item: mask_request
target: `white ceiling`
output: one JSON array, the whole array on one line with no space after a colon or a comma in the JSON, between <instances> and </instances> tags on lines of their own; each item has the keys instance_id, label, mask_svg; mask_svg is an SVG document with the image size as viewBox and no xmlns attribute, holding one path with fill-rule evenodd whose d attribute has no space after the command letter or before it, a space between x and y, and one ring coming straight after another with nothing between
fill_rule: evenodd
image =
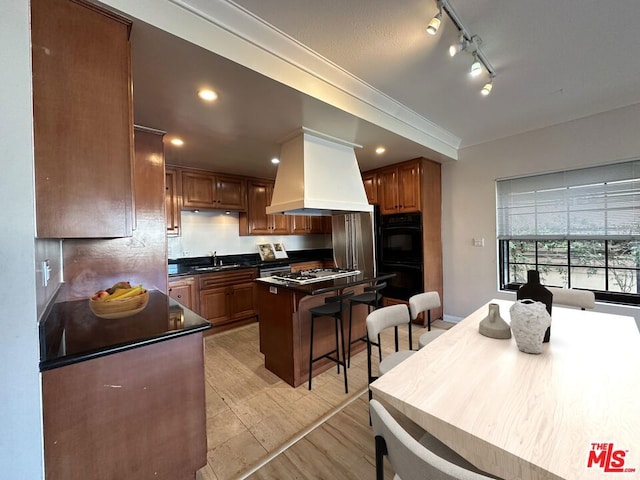
<instances>
[{"instance_id":1,"label":"white ceiling","mask_svg":"<svg viewBox=\"0 0 640 480\"><path fill-rule=\"evenodd\" d=\"M640 102L640 36L636 27L640 20L640 0L599 0L454 0L450 2L467 28L483 40L481 48L497 73L492 94L485 98L478 93L488 77L472 79L467 73L472 57L464 53L450 59L446 48L457 39L457 30L446 18L437 36L426 35L424 28L437 9L433 0L239 0L223 2L252 14L399 103L449 133L452 147L465 147ZM153 27L134 21L132 34L135 122L182 136L187 144L180 149L167 146L167 162L197 166L241 174L275 177L275 170L267 160L278 153L278 142L301 125L364 145L356 151L362 170L422 155L441 161L444 157L421 142L411 141L330 106L318 100ZM204 105L193 94L204 83L213 86L221 96L215 104ZM206 12L207 2L200 0L171 0L176 4L196 8L215 18L215 8ZM371 152L379 144L387 145L387 154L380 158Z\"/></svg>"}]
</instances>

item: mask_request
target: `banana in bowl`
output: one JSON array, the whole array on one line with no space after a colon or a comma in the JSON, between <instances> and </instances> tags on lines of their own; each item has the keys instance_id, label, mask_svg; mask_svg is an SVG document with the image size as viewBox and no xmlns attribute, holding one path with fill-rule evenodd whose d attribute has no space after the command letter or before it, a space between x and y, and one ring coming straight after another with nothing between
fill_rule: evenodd
<instances>
[{"instance_id":1,"label":"banana in bowl","mask_svg":"<svg viewBox=\"0 0 640 480\"><path fill-rule=\"evenodd\" d=\"M119 282L109 289L99 291L90 298L89 303L90 308L95 315L101 318L110 319L114 319L128 317L140 312L145 308L149 300L149 292L140 285L131 287L128 282Z\"/></svg>"}]
</instances>

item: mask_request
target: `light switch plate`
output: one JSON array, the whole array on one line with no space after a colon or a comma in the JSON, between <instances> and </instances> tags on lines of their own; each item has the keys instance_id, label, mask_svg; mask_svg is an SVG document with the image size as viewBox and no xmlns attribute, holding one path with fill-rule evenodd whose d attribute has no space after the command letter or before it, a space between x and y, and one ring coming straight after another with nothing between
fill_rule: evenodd
<instances>
[{"instance_id":1,"label":"light switch plate","mask_svg":"<svg viewBox=\"0 0 640 480\"><path fill-rule=\"evenodd\" d=\"M473 238L473 246L478 247L484 247L485 245L485 239L483 238Z\"/></svg>"}]
</instances>

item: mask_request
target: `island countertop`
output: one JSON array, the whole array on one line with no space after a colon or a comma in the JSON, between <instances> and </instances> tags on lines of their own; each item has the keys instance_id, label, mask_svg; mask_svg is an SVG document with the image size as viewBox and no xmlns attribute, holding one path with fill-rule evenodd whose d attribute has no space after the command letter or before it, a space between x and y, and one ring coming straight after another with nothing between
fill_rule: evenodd
<instances>
[{"instance_id":1,"label":"island countertop","mask_svg":"<svg viewBox=\"0 0 640 480\"><path fill-rule=\"evenodd\" d=\"M54 304L40 325L40 345L41 353L40 370L44 371L139 347L206 330L211 326L209 322L161 292L155 290L150 292L149 302L143 311L129 317L118 319L105 319L97 317L90 309L88 300L67 301Z\"/></svg>"},{"instance_id":2,"label":"island countertop","mask_svg":"<svg viewBox=\"0 0 640 480\"><path fill-rule=\"evenodd\" d=\"M387 274L375 276L360 273L360 274L304 284L299 284L295 282L278 279L271 277L258 278L254 281L276 287L284 288L306 295L316 295L333 292L354 286L373 283L379 281L383 281L393 277L396 274Z\"/></svg>"}]
</instances>

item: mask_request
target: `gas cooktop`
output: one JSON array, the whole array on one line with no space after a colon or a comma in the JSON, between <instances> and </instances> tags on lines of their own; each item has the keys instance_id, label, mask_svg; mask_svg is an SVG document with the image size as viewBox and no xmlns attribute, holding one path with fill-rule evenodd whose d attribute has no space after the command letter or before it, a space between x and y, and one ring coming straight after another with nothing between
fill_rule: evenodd
<instances>
[{"instance_id":1,"label":"gas cooktop","mask_svg":"<svg viewBox=\"0 0 640 480\"><path fill-rule=\"evenodd\" d=\"M272 276L272 278L279 280L303 285L304 284L335 279L338 278L356 275L362 273L358 270L352 269L344 269L335 268L331 269L315 269L284 273L277 273Z\"/></svg>"}]
</instances>

